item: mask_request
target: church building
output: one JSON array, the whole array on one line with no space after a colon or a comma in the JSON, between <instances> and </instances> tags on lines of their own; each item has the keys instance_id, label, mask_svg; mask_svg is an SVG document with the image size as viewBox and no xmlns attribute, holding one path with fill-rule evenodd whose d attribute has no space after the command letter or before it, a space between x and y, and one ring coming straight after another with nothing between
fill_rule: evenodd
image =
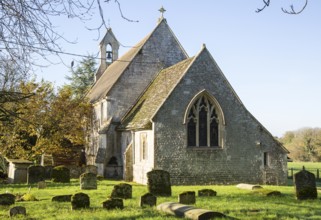
<instances>
[{"instance_id":1,"label":"church building","mask_svg":"<svg viewBox=\"0 0 321 220\"><path fill-rule=\"evenodd\" d=\"M119 58L118 51L120 45L110 27L100 44L101 63L96 75L96 80L87 96L93 107L92 131L89 146L87 150L87 162L97 166L99 175L109 178L122 179L139 183L146 184L147 179L146 173L154 169L160 169L170 172L172 185L183 185L234 184L242 182L260 184L286 184L287 178L287 156L288 152L246 108L204 44L195 56L189 57L169 26L162 14L154 30Z\"/></svg>"}]
</instances>

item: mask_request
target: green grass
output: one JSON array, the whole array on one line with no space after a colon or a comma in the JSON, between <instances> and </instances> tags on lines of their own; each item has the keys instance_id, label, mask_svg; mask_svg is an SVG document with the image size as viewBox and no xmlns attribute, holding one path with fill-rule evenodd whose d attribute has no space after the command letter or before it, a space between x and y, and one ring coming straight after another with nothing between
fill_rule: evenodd
<instances>
[{"instance_id":1,"label":"green grass","mask_svg":"<svg viewBox=\"0 0 321 220\"><path fill-rule=\"evenodd\" d=\"M147 187L139 184L129 183L133 185L133 199L124 200L125 209L121 210L104 210L101 203L110 195L114 185L121 182L106 180L98 182L98 190L80 190L78 180L74 179L70 184L63 184L47 182L47 189L39 189L32 187L30 191L39 201L22 202L18 202L10 207L0 206L0 219L8 219L8 210L12 207L18 205L26 207L27 211L27 217L19 217L14 219L101 219L118 220L141 219L154 219L158 220L165 219L178 219L175 217L158 212L155 207L143 209L139 207L139 197L147 192ZM201 208L207 209L224 213L225 215L239 219L259 220L268 219L321 219L321 203L319 199L315 200L299 201L295 199L293 186L263 186L267 189L280 191L283 196L275 197L268 197L246 190L237 189L235 185L229 186L220 186L172 186L172 197L157 197L157 204L170 201L176 202L178 194L182 192L191 190L196 191L200 189L209 188L217 191L217 197L197 197L195 206ZM63 203L51 202L51 198L56 195L69 194L73 194L79 192L87 193L90 197L90 209L78 210L71 211L71 205L69 202ZM14 185L0 185L0 193L9 192L15 194L21 194L29 192L29 188L26 184Z\"/></svg>"},{"instance_id":2,"label":"green grass","mask_svg":"<svg viewBox=\"0 0 321 220\"><path fill-rule=\"evenodd\" d=\"M315 176L318 182L320 182L321 180L321 163L319 162L289 162L288 165L288 176L291 177L292 173L291 168L293 171L293 175L303 169L303 165L307 171L312 172Z\"/></svg>"}]
</instances>

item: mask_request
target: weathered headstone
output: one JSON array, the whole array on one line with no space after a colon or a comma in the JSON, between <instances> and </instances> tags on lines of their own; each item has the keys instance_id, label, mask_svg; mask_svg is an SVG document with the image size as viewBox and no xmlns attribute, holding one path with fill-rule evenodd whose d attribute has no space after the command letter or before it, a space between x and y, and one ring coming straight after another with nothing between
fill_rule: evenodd
<instances>
[{"instance_id":1,"label":"weathered headstone","mask_svg":"<svg viewBox=\"0 0 321 220\"><path fill-rule=\"evenodd\" d=\"M69 183L70 181L70 171L67 167L63 166L57 166L53 168L52 173L52 181L54 182Z\"/></svg>"},{"instance_id":2,"label":"weathered headstone","mask_svg":"<svg viewBox=\"0 0 321 220\"><path fill-rule=\"evenodd\" d=\"M9 163L8 174L8 179L9 183L26 183L27 181L27 170L29 166L33 164L33 162L27 160L19 159L8 159Z\"/></svg>"},{"instance_id":3,"label":"weathered headstone","mask_svg":"<svg viewBox=\"0 0 321 220\"><path fill-rule=\"evenodd\" d=\"M15 195L8 193L3 193L5 194L0 194L0 205L11 205L15 203Z\"/></svg>"},{"instance_id":4,"label":"weathered headstone","mask_svg":"<svg viewBox=\"0 0 321 220\"><path fill-rule=\"evenodd\" d=\"M52 202L71 202L71 199L72 195L60 195L52 197Z\"/></svg>"},{"instance_id":5,"label":"weathered headstone","mask_svg":"<svg viewBox=\"0 0 321 220\"><path fill-rule=\"evenodd\" d=\"M52 178L52 174L53 166L49 165L48 166L44 166L45 172L45 178L46 180L50 180Z\"/></svg>"},{"instance_id":6,"label":"weathered headstone","mask_svg":"<svg viewBox=\"0 0 321 220\"><path fill-rule=\"evenodd\" d=\"M188 191L184 192L178 195L178 202L184 204L195 204L196 200L195 196L195 192L193 191Z\"/></svg>"},{"instance_id":7,"label":"weathered headstone","mask_svg":"<svg viewBox=\"0 0 321 220\"><path fill-rule=\"evenodd\" d=\"M73 210L85 208L89 208L90 206L90 199L88 195L84 193L78 193L74 194L71 198L72 211Z\"/></svg>"},{"instance_id":8,"label":"weathered headstone","mask_svg":"<svg viewBox=\"0 0 321 220\"><path fill-rule=\"evenodd\" d=\"M132 198L132 186L130 184L122 183L121 184L115 185L111 194L111 198L117 198L128 199Z\"/></svg>"},{"instance_id":9,"label":"weathered headstone","mask_svg":"<svg viewBox=\"0 0 321 220\"><path fill-rule=\"evenodd\" d=\"M197 220L203 220L214 219L219 218L219 219L227 217L227 216L219 212L215 212L210 210L202 209L197 208L189 205L184 205L179 203L167 202L161 204L157 206L157 210L165 212L165 213L173 215L179 217L183 217L188 219Z\"/></svg>"},{"instance_id":10,"label":"weathered headstone","mask_svg":"<svg viewBox=\"0 0 321 220\"><path fill-rule=\"evenodd\" d=\"M296 198L299 200L312 199L317 199L317 191L315 179L315 175L309 171L303 170L293 175L293 177L296 194Z\"/></svg>"},{"instance_id":11,"label":"weathered headstone","mask_svg":"<svg viewBox=\"0 0 321 220\"><path fill-rule=\"evenodd\" d=\"M87 165L82 168L84 168L84 172L87 173L93 173L97 175L98 171L97 173L97 166L91 165Z\"/></svg>"},{"instance_id":12,"label":"weathered headstone","mask_svg":"<svg viewBox=\"0 0 321 220\"><path fill-rule=\"evenodd\" d=\"M13 217L19 214L24 215L26 215L26 208L21 206L14 206L16 207L12 207L9 211L9 216L12 217Z\"/></svg>"},{"instance_id":13,"label":"weathered headstone","mask_svg":"<svg viewBox=\"0 0 321 220\"><path fill-rule=\"evenodd\" d=\"M46 182L45 181L41 181L39 182L38 183L38 189L45 189L46 187Z\"/></svg>"},{"instance_id":14,"label":"weathered headstone","mask_svg":"<svg viewBox=\"0 0 321 220\"><path fill-rule=\"evenodd\" d=\"M198 190L198 196L201 197L212 197L217 195L217 192L211 189L201 189L203 190Z\"/></svg>"},{"instance_id":15,"label":"weathered headstone","mask_svg":"<svg viewBox=\"0 0 321 220\"><path fill-rule=\"evenodd\" d=\"M171 196L171 188L170 175L167 171L161 170L153 170L147 173L148 183L148 192L156 196Z\"/></svg>"},{"instance_id":16,"label":"weathered headstone","mask_svg":"<svg viewBox=\"0 0 321 220\"><path fill-rule=\"evenodd\" d=\"M253 190L262 189L263 187L259 185L248 184L240 183L242 184L238 184L236 187L240 189Z\"/></svg>"},{"instance_id":17,"label":"weathered headstone","mask_svg":"<svg viewBox=\"0 0 321 220\"><path fill-rule=\"evenodd\" d=\"M97 189L97 175L93 173L82 173L84 174L80 175L80 188L83 189Z\"/></svg>"},{"instance_id":18,"label":"weathered headstone","mask_svg":"<svg viewBox=\"0 0 321 220\"><path fill-rule=\"evenodd\" d=\"M148 193L144 194L144 195L140 197L140 207L149 206L156 206L157 198L157 197L150 193Z\"/></svg>"},{"instance_id":19,"label":"weathered headstone","mask_svg":"<svg viewBox=\"0 0 321 220\"><path fill-rule=\"evenodd\" d=\"M45 179L45 168L42 166L34 165L36 166L30 166L28 167L27 178L27 183L30 184L38 183L40 181L44 181Z\"/></svg>"},{"instance_id":20,"label":"weathered headstone","mask_svg":"<svg viewBox=\"0 0 321 220\"><path fill-rule=\"evenodd\" d=\"M110 198L108 199L101 204L103 204L103 208L110 210L113 209L122 209L124 208L123 201L121 198Z\"/></svg>"}]
</instances>

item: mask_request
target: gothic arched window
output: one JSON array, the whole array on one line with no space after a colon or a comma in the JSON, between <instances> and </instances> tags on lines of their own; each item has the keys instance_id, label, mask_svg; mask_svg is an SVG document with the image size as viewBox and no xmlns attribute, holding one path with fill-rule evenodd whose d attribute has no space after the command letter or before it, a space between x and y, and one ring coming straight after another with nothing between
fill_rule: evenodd
<instances>
[{"instance_id":1,"label":"gothic arched window","mask_svg":"<svg viewBox=\"0 0 321 220\"><path fill-rule=\"evenodd\" d=\"M189 105L185 120L187 127L187 147L221 147L222 145L220 140L222 136L221 132L224 121L223 115L221 109L215 99L209 96L206 92L203 92L195 98Z\"/></svg>"}]
</instances>

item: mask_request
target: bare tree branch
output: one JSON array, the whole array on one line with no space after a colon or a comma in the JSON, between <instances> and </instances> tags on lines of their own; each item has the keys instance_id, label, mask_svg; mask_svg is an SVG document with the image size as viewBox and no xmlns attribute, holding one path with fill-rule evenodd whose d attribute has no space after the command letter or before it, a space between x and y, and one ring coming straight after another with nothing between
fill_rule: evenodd
<instances>
[{"instance_id":1,"label":"bare tree branch","mask_svg":"<svg viewBox=\"0 0 321 220\"><path fill-rule=\"evenodd\" d=\"M290 6L290 10L285 9L282 7L281 9L284 13L289 14L296 15L302 13L305 9L308 4L308 0L304 0L305 2L305 3L300 10L296 10L295 11L294 6L292 3ZM258 13L262 11L267 7L270 6L270 0L262 0L264 4L264 6L260 8L259 8L255 11Z\"/></svg>"},{"instance_id":2,"label":"bare tree branch","mask_svg":"<svg viewBox=\"0 0 321 220\"><path fill-rule=\"evenodd\" d=\"M308 3L308 0L305 0L305 4L304 5L301 9L302 10L297 11L295 10L293 5L294 4L290 5L290 9L292 10L289 11L283 8L282 9L283 12L287 14L290 14L295 15L299 14L304 11Z\"/></svg>"}]
</instances>

